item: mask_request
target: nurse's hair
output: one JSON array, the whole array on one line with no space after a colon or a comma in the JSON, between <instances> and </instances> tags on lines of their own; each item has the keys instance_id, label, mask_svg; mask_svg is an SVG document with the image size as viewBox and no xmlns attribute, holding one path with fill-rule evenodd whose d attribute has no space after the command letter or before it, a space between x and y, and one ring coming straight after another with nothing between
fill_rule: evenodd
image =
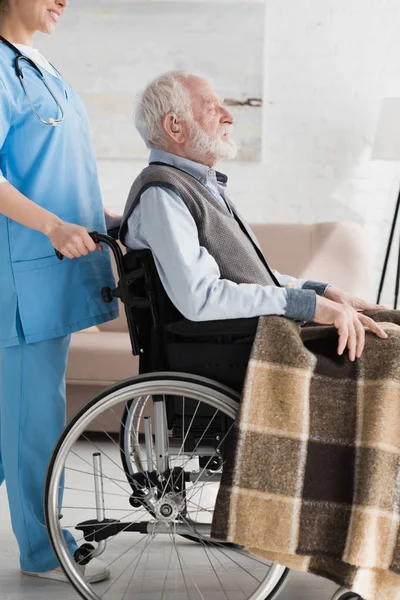
<instances>
[{"instance_id":1,"label":"nurse's hair","mask_svg":"<svg viewBox=\"0 0 400 600\"><path fill-rule=\"evenodd\" d=\"M167 138L162 126L162 120L164 116L170 112L175 113L180 119L192 119L192 112L191 101L188 89L184 84L192 75L182 71L171 71L153 80L137 98L135 112L135 121L136 127L147 146L151 148L165 149Z\"/></svg>"}]
</instances>

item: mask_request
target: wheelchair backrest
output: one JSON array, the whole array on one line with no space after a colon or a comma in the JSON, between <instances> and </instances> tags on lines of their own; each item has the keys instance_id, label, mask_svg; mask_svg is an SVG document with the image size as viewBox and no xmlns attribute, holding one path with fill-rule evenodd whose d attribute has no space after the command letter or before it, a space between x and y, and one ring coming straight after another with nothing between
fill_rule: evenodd
<instances>
[{"instance_id":1,"label":"wheelchair backrest","mask_svg":"<svg viewBox=\"0 0 400 600\"><path fill-rule=\"evenodd\" d=\"M121 299L124 303L134 354L138 354L142 357L152 355L152 368L162 369L166 367L166 361L163 350L164 346L165 326L176 321L180 321L184 318L171 302L165 291L158 274L151 250L130 250L123 256L123 275L120 280L119 284Z\"/></svg>"}]
</instances>

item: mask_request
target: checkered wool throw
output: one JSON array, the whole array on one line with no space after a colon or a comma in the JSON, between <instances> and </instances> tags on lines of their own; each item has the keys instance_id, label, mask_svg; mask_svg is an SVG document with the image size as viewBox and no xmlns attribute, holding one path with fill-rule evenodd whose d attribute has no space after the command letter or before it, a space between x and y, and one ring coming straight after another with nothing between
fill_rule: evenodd
<instances>
[{"instance_id":1,"label":"checkered wool throw","mask_svg":"<svg viewBox=\"0 0 400 600\"><path fill-rule=\"evenodd\" d=\"M367 314L382 324L389 337L385 341L368 332L363 356L352 364L346 356L337 356L337 333L334 327L316 326L300 328L293 322L281 317L262 317L260 321L249 364L239 416L235 424L233 452L227 458L214 515L212 536L244 546L254 554L280 564L326 577L359 594L366 600L400 600L400 326L400 311L374 311Z\"/></svg>"}]
</instances>

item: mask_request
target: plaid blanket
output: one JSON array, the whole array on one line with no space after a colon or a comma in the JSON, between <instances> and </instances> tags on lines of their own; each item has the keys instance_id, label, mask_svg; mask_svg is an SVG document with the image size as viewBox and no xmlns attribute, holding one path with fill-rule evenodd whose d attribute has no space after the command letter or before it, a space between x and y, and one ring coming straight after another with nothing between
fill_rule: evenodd
<instances>
[{"instance_id":1,"label":"plaid blanket","mask_svg":"<svg viewBox=\"0 0 400 600\"><path fill-rule=\"evenodd\" d=\"M254 554L289 567L326 577L362 596L366 600L400 600L400 326L400 311L374 311L367 314L382 324L389 337L383 340L368 332L363 356L352 364L346 355L337 356L337 333L335 328L323 326L300 327L293 322L281 317L264 317L260 320L249 363L239 417L235 425L233 450L227 458L213 519L213 537L244 546Z\"/></svg>"}]
</instances>

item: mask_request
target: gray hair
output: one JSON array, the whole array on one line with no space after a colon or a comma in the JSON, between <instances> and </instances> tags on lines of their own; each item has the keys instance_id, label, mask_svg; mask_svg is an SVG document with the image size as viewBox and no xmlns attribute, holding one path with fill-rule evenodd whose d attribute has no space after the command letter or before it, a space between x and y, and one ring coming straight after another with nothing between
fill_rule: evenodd
<instances>
[{"instance_id":1,"label":"gray hair","mask_svg":"<svg viewBox=\"0 0 400 600\"><path fill-rule=\"evenodd\" d=\"M189 92L183 83L189 79L191 75L183 71L172 71L166 73L152 81L138 98L136 103L135 118L135 125L141 136L149 148L165 149L167 138L161 124L163 117L170 112L175 113L179 118L186 119L192 117L192 110Z\"/></svg>"}]
</instances>

